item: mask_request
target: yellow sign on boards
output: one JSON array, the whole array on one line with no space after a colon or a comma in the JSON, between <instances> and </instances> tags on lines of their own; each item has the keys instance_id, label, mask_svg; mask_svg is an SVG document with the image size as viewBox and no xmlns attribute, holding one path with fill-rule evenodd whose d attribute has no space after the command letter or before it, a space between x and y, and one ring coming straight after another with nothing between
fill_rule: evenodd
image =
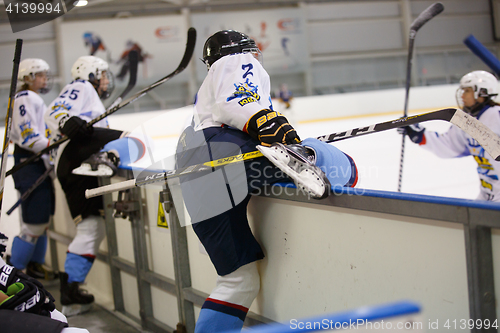
<instances>
[{"instance_id":1,"label":"yellow sign on boards","mask_svg":"<svg viewBox=\"0 0 500 333\"><path fill-rule=\"evenodd\" d=\"M158 227L164 228L168 229L169 227L167 222L163 205L159 199L158 205L157 224Z\"/></svg>"}]
</instances>

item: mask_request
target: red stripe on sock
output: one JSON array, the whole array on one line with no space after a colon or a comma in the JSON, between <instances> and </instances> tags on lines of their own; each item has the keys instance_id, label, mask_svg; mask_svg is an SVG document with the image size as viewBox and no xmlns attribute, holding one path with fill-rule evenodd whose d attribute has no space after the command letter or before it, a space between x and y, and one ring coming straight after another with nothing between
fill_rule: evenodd
<instances>
[{"instance_id":1,"label":"red stripe on sock","mask_svg":"<svg viewBox=\"0 0 500 333\"><path fill-rule=\"evenodd\" d=\"M88 254L82 254L72 253L83 257L94 259L96 258L96 255ZM73 252L67 251L67 253L71 253Z\"/></svg>"},{"instance_id":2,"label":"red stripe on sock","mask_svg":"<svg viewBox=\"0 0 500 333\"><path fill-rule=\"evenodd\" d=\"M208 301L222 305L237 309L247 313L249 309L243 306L227 302L211 298L207 298L206 301Z\"/></svg>"}]
</instances>

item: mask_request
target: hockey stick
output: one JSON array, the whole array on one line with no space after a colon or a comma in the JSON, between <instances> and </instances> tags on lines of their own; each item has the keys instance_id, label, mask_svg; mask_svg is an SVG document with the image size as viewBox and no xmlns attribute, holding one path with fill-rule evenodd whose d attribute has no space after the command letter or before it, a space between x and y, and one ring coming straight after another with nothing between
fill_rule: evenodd
<instances>
[{"instance_id":1,"label":"hockey stick","mask_svg":"<svg viewBox=\"0 0 500 333\"><path fill-rule=\"evenodd\" d=\"M469 35L463 42L467 47L487 65L491 68L498 77L500 74L500 62L497 57L476 39L473 35Z\"/></svg>"},{"instance_id":2,"label":"hockey stick","mask_svg":"<svg viewBox=\"0 0 500 333\"><path fill-rule=\"evenodd\" d=\"M130 90L134 88L137 80L138 62L138 52L134 50L133 50L128 53L129 61L129 81L125 89L122 93L107 109L109 110L115 108L123 99L130 91Z\"/></svg>"},{"instance_id":3,"label":"hockey stick","mask_svg":"<svg viewBox=\"0 0 500 333\"><path fill-rule=\"evenodd\" d=\"M410 27L408 49L407 67L406 78L405 94L404 111L404 117L407 117L408 113L408 107L409 93L411 78L411 72L413 56L414 41L416 36L417 31L427 22L434 17L440 13L444 10L444 6L439 2L433 4L423 11L413 22ZM402 180L403 168L405 145L405 141L406 131L402 133L402 141L400 163L398 186L398 192L401 192Z\"/></svg>"},{"instance_id":4,"label":"hockey stick","mask_svg":"<svg viewBox=\"0 0 500 333\"><path fill-rule=\"evenodd\" d=\"M180 73L186 68L190 61L194 50L196 39L196 30L193 28L189 28L185 52L183 57L177 69L165 77L138 92L129 98L89 122L87 126L91 126L115 112L140 98L146 94L146 93L167 81ZM29 163L40 157L43 154L53 149L69 139L67 137L63 137L38 153L32 156L28 159L17 165L7 172L7 176L15 172Z\"/></svg>"},{"instance_id":5,"label":"hockey stick","mask_svg":"<svg viewBox=\"0 0 500 333\"><path fill-rule=\"evenodd\" d=\"M496 160L500 161L500 138L486 126L473 117L459 109L449 108L418 115L406 117L340 132L333 133L318 137L318 140L328 143L388 130L393 129L431 120L442 120L447 121L457 126L473 138ZM241 154L165 172L152 173L152 174L123 182L86 190L86 197L89 198L117 191L125 190L137 186L141 186L197 172L210 171L214 168L249 160L263 156L259 151L249 152L250 153Z\"/></svg>"},{"instance_id":6,"label":"hockey stick","mask_svg":"<svg viewBox=\"0 0 500 333\"><path fill-rule=\"evenodd\" d=\"M16 41L15 53L13 61L13 66L11 82L7 113L6 118L5 133L2 154L2 160L0 168L0 217L1 215L1 209L3 201L4 187L6 172L7 163L8 151L9 146L13 112L14 101L16 92L17 80L21 55L23 40L18 38Z\"/></svg>"},{"instance_id":7,"label":"hockey stick","mask_svg":"<svg viewBox=\"0 0 500 333\"><path fill-rule=\"evenodd\" d=\"M42 184L52 171L54 171L54 167L52 165L50 168L46 169L46 170L35 182L27 191L23 193L21 197L18 200L5 214L10 215L22 202L26 200L37 187Z\"/></svg>"},{"instance_id":8,"label":"hockey stick","mask_svg":"<svg viewBox=\"0 0 500 333\"><path fill-rule=\"evenodd\" d=\"M108 109L109 110L113 108L120 103L125 96L132 90L135 85L137 80L138 60L138 52L134 50L129 53L129 66L130 64L129 73L129 81L125 89L115 101L111 105ZM7 211L7 215L9 215L24 201L31 195L34 191L49 175L54 169L54 167L51 167L44 172L27 191L22 194L22 195L12 207Z\"/></svg>"}]
</instances>

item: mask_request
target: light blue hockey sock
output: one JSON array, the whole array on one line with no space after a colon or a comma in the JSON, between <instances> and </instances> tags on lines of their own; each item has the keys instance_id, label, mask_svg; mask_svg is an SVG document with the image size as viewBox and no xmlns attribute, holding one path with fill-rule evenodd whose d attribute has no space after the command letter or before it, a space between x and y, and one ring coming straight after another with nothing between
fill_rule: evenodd
<instances>
[{"instance_id":1,"label":"light blue hockey sock","mask_svg":"<svg viewBox=\"0 0 500 333\"><path fill-rule=\"evenodd\" d=\"M108 152L112 152L117 153L120 160L120 165L127 165L136 161L141 158L145 151L144 147L140 141L133 138L125 137L109 142L105 145L101 151Z\"/></svg>"},{"instance_id":2,"label":"light blue hockey sock","mask_svg":"<svg viewBox=\"0 0 500 333\"><path fill-rule=\"evenodd\" d=\"M232 330L241 330L243 326L243 320L235 316L213 310L211 309L203 308L200 312L195 328L195 333L211 333L222 332Z\"/></svg>"},{"instance_id":3,"label":"light blue hockey sock","mask_svg":"<svg viewBox=\"0 0 500 333\"><path fill-rule=\"evenodd\" d=\"M94 261L94 258L87 257L68 252L65 263L65 271L68 275L68 283L74 282L83 283L91 268Z\"/></svg>"},{"instance_id":4,"label":"light blue hockey sock","mask_svg":"<svg viewBox=\"0 0 500 333\"><path fill-rule=\"evenodd\" d=\"M195 329L195 333L211 333L222 332L230 330L241 330L248 311L248 309L240 305L227 302L208 297L205 301L200 312Z\"/></svg>"},{"instance_id":5,"label":"light blue hockey sock","mask_svg":"<svg viewBox=\"0 0 500 333\"><path fill-rule=\"evenodd\" d=\"M35 249L33 254L31 258L31 261L42 264L46 263L45 262L45 258L47 246L47 238L46 234L42 234L44 235L39 236L35 246Z\"/></svg>"},{"instance_id":6,"label":"light blue hockey sock","mask_svg":"<svg viewBox=\"0 0 500 333\"><path fill-rule=\"evenodd\" d=\"M354 161L350 157L334 146L313 138L308 138L302 141L302 145L315 150L316 154L316 165L325 173L331 184L332 188L336 187L351 186L355 185L357 181L357 170Z\"/></svg>"},{"instance_id":7,"label":"light blue hockey sock","mask_svg":"<svg viewBox=\"0 0 500 333\"><path fill-rule=\"evenodd\" d=\"M24 240L16 236L13 241L12 248L11 253L12 251L11 260L10 258L11 263L15 268L20 269L24 269L27 265L31 259L35 250L35 244Z\"/></svg>"}]
</instances>

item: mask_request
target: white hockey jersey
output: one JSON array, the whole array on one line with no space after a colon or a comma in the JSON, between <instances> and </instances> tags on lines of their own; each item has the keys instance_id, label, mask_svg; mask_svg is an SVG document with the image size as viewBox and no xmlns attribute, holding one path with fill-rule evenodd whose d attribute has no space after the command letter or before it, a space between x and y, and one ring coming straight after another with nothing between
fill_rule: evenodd
<instances>
[{"instance_id":1,"label":"white hockey jersey","mask_svg":"<svg viewBox=\"0 0 500 333\"><path fill-rule=\"evenodd\" d=\"M11 141L24 149L31 151L35 153L40 151L44 148L48 146L49 141L47 128L44 121L44 115L46 108L46 106L42 98L36 93L30 90L25 90L17 93L15 97L13 109L11 131Z\"/></svg>"},{"instance_id":2,"label":"white hockey jersey","mask_svg":"<svg viewBox=\"0 0 500 333\"><path fill-rule=\"evenodd\" d=\"M59 140L62 136L59 127L60 122L67 117L78 116L88 122L106 112L106 110L94 87L90 82L83 80L75 80L64 87L59 95L49 106L46 110L44 117L46 123L51 132L51 139L53 142ZM106 118L93 125L95 127L108 127L108 123Z\"/></svg>"},{"instance_id":3,"label":"white hockey jersey","mask_svg":"<svg viewBox=\"0 0 500 333\"><path fill-rule=\"evenodd\" d=\"M226 125L242 130L249 119L256 113L263 109L272 109L272 104L270 96L270 81L269 76L258 60L248 53L225 56L215 62L210 69L198 92L194 110L195 131L210 127Z\"/></svg>"},{"instance_id":4,"label":"white hockey jersey","mask_svg":"<svg viewBox=\"0 0 500 333\"><path fill-rule=\"evenodd\" d=\"M442 135L435 132L425 131L425 143L420 145L440 157L447 158L451 158L472 155L478 165L477 170L480 180L480 194L477 200L487 200L500 202L500 163L493 158L470 136L456 126L452 125L448 131ZM500 136L500 106L492 106L479 114L478 120L490 128L495 133Z\"/></svg>"}]
</instances>

